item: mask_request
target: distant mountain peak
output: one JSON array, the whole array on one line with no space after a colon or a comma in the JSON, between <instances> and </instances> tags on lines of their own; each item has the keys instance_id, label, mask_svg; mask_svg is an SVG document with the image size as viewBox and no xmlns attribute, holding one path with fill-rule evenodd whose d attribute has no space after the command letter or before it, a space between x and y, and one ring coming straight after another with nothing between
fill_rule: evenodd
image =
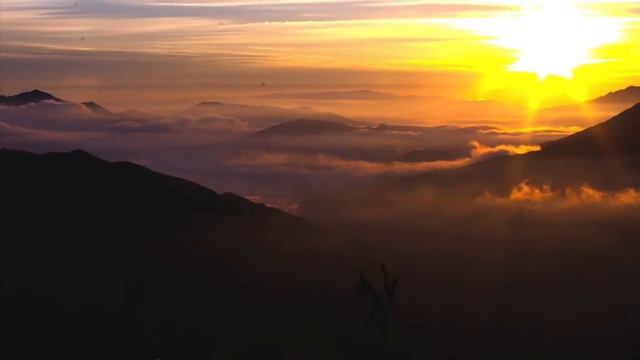
<instances>
[{"instance_id":1,"label":"distant mountain peak","mask_svg":"<svg viewBox=\"0 0 640 360\"><path fill-rule=\"evenodd\" d=\"M629 93L635 94L640 93L640 86L631 85L623 89L609 92L606 96L616 95L621 94L631 94Z\"/></svg>"},{"instance_id":2,"label":"distant mountain peak","mask_svg":"<svg viewBox=\"0 0 640 360\"><path fill-rule=\"evenodd\" d=\"M54 98L52 97L54 96L49 93L42 91L38 89L35 89L30 91L22 93L22 94L26 94L36 96L44 96Z\"/></svg>"},{"instance_id":3,"label":"distant mountain peak","mask_svg":"<svg viewBox=\"0 0 640 360\"><path fill-rule=\"evenodd\" d=\"M621 93L637 92L640 91L640 86L632 85L629 86L623 89L609 92L607 95L609 95Z\"/></svg>"},{"instance_id":4,"label":"distant mountain peak","mask_svg":"<svg viewBox=\"0 0 640 360\"><path fill-rule=\"evenodd\" d=\"M82 149L77 149L67 152L67 156L78 158L89 158L94 160L99 158Z\"/></svg>"},{"instance_id":5,"label":"distant mountain peak","mask_svg":"<svg viewBox=\"0 0 640 360\"><path fill-rule=\"evenodd\" d=\"M113 115L113 113L109 110L100 105L93 101L89 101L80 103L94 113L100 115Z\"/></svg>"},{"instance_id":6,"label":"distant mountain peak","mask_svg":"<svg viewBox=\"0 0 640 360\"><path fill-rule=\"evenodd\" d=\"M20 106L34 103L38 103L44 101L65 102L65 101L52 95L52 94L42 91L38 89L35 89L30 91L10 96L0 96L0 105L13 106Z\"/></svg>"},{"instance_id":7,"label":"distant mountain peak","mask_svg":"<svg viewBox=\"0 0 640 360\"><path fill-rule=\"evenodd\" d=\"M349 125L343 122L302 118L285 122L262 130L257 134L264 135L317 135L334 133L333 134L345 133L358 130L360 128Z\"/></svg>"},{"instance_id":8,"label":"distant mountain peak","mask_svg":"<svg viewBox=\"0 0 640 360\"><path fill-rule=\"evenodd\" d=\"M224 105L224 103L217 101L203 101L199 103L193 106L213 106Z\"/></svg>"},{"instance_id":9,"label":"distant mountain peak","mask_svg":"<svg viewBox=\"0 0 640 360\"><path fill-rule=\"evenodd\" d=\"M631 85L624 89L613 91L605 95L594 100L594 102L601 103L629 103L634 104L640 102L640 86Z\"/></svg>"}]
</instances>

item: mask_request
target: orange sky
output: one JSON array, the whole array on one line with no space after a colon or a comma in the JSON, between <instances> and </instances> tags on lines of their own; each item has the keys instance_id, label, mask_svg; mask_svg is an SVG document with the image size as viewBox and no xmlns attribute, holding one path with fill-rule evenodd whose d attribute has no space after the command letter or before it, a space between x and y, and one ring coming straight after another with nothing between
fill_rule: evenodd
<instances>
[{"instance_id":1,"label":"orange sky","mask_svg":"<svg viewBox=\"0 0 640 360\"><path fill-rule=\"evenodd\" d=\"M42 88L74 100L92 99L117 109L136 107L145 109L178 108L201 100L233 95L295 91L366 89L460 100L494 100L530 108L580 101L640 82L640 4L636 1L538 0L501 0L329 1L238 0L226 1L182 0L3 0L0 4L0 93L11 93L32 88Z\"/></svg>"}]
</instances>

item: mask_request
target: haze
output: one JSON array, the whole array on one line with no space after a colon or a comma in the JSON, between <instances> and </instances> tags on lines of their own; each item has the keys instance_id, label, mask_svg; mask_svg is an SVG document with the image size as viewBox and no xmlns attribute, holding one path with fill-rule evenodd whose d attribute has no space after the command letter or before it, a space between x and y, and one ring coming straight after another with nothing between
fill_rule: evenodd
<instances>
[{"instance_id":1,"label":"haze","mask_svg":"<svg viewBox=\"0 0 640 360\"><path fill-rule=\"evenodd\" d=\"M26 358L103 359L635 359L640 355L640 60L640 5L638 1L542 0L374 0L370 1L244 0L0 0L0 262L2 268L0 320L8 351Z\"/></svg>"}]
</instances>

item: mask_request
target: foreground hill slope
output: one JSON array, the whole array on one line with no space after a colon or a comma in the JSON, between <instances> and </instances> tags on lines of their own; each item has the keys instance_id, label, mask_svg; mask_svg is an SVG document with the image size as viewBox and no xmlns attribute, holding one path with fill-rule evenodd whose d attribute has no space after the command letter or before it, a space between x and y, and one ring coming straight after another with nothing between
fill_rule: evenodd
<instances>
[{"instance_id":1,"label":"foreground hill slope","mask_svg":"<svg viewBox=\"0 0 640 360\"><path fill-rule=\"evenodd\" d=\"M87 216L94 214L108 214L113 217L128 215L140 216L144 218L155 216L162 218L178 216L184 217L195 214L210 214L213 220L238 218L263 221L269 218L286 221L293 225L303 225L305 221L278 210L254 203L230 193L221 194L189 181L158 173L129 162L108 162L81 150L77 150L67 153L52 153L40 155L26 152L0 149L0 163L3 169L3 175L0 180L3 190L3 202L13 213L20 211L36 214L50 212L51 216L69 213Z\"/></svg>"},{"instance_id":2,"label":"foreground hill slope","mask_svg":"<svg viewBox=\"0 0 640 360\"><path fill-rule=\"evenodd\" d=\"M133 163L105 161L80 150L67 153L37 154L0 149L0 192L3 235L1 239L2 287L5 304L2 311L3 327L28 359L49 353L72 358L199 358L215 350L219 356L255 351L245 342L255 336L268 338L271 332L287 332L294 317L315 311L304 306L322 306L322 302L303 301L318 296L314 287L308 285L314 275L323 272L315 259L324 258L323 251L316 246L322 232L308 221L231 194L220 194L191 182L158 173ZM272 350L257 349L260 354Z\"/></svg>"}]
</instances>

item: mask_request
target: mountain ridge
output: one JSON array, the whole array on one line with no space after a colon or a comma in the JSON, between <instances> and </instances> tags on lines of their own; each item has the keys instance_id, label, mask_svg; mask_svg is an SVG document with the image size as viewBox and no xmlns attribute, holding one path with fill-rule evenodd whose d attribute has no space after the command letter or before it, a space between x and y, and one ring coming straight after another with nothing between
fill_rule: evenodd
<instances>
[{"instance_id":1,"label":"mountain ridge","mask_svg":"<svg viewBox=\"0 0 640 360\"><path fill-rule=\"evenodd\" d=\"M6 96L4 95L0 95L0 105L11 106L21 106L40 102L44 101L67 102L49 93L36 89L30 91L24 92L18 94Z\"/></svg>"},{"instance_id":2,"label":"mountain ridge","mask_svg":"<svg viewBox=\"0 0 640 360\"><path fill-rule=\"evenodd\" d=\"M219 193L190 181L162 174L131 162L109 162L82 150L40 154L0 148L0 187L2 228L0 260L3 268L1 287L3 292L2 329L11 329L10 342L27 358L38 358L53 353L72 359L92 358L103 359L124 358L140 359L152 354L168 358L195 359L214 348L209 342L198 342L200 332L182 331L181 323L216 338L216 352L223 343L233 353L241 352L244 336L260 336L260 329L244 326L258 322L270 323L269 330L295 332L286 323L315 310L308 300L319 296L307 284L312 273L322 275L321 263L314 264L326 247L317 246L322 230L307 220L229 193ZM282 322L271 323L274 311Z\"/></svg>"},{"instance_id":3,"label":"mountain ridge","mask_svg":"<svg viewBox=\"0 0 640 360\"><path fill-rule=\"evenodd\" d=\"M640 102L640 86L631 85L624 89L612 91L607 94L591 100L591 102L600 103L627 103L629 102L636 103Z\"/></svg>"},{"instance_id":4,"label":"mountain ridge","mask_svg":"<svg viewBox=\"0 0 640 360\"><path fill-rule=\"evenodd\" d=\"M128 202L127 211L131 210L159 213L166 210L168 216L198 212L228 215L258 215L283 217L302 223L307 221L277 209L256 203L232 193L218 193L194 182L157 172L135 163L124 161L111 162L100 158L84 150L78 149L67 152L53 152L38 154L25 151L0 148L0 162L6 170L1 180L4 185L13 188L33 187L33 194L7 195L5 202L9 205L11 200L15 200L15 207L23 208L27 198L37 202L38 195L51 200L61 199L68 193L85 191L84 195L69 199L59 205L59 209L72 212L78 210L73 201L87 205L87 198L97 201L102 201L105 208L95 209L100 212L119 209L119 202ZM163 200L154 200L154 192L166 195ZM50 189L50 183L56 183L57 190ZM232 213L225 213L228 209Z\"/></svg>"},{"instance_id":5,"label":"mountain ridge","mask_svg":"<svg viewBox=\"0 0 640 360\"><path fill-rule=\"evenodd\" d=\"M339 134L356 131L360 128L352 126L342 122L313 119L297 119L295 120L287 121L267 128L257 132L258 135L265 136L276 136L274 135L289 136L317 135L328 134Z\"/></svg>"}]
</instances>

